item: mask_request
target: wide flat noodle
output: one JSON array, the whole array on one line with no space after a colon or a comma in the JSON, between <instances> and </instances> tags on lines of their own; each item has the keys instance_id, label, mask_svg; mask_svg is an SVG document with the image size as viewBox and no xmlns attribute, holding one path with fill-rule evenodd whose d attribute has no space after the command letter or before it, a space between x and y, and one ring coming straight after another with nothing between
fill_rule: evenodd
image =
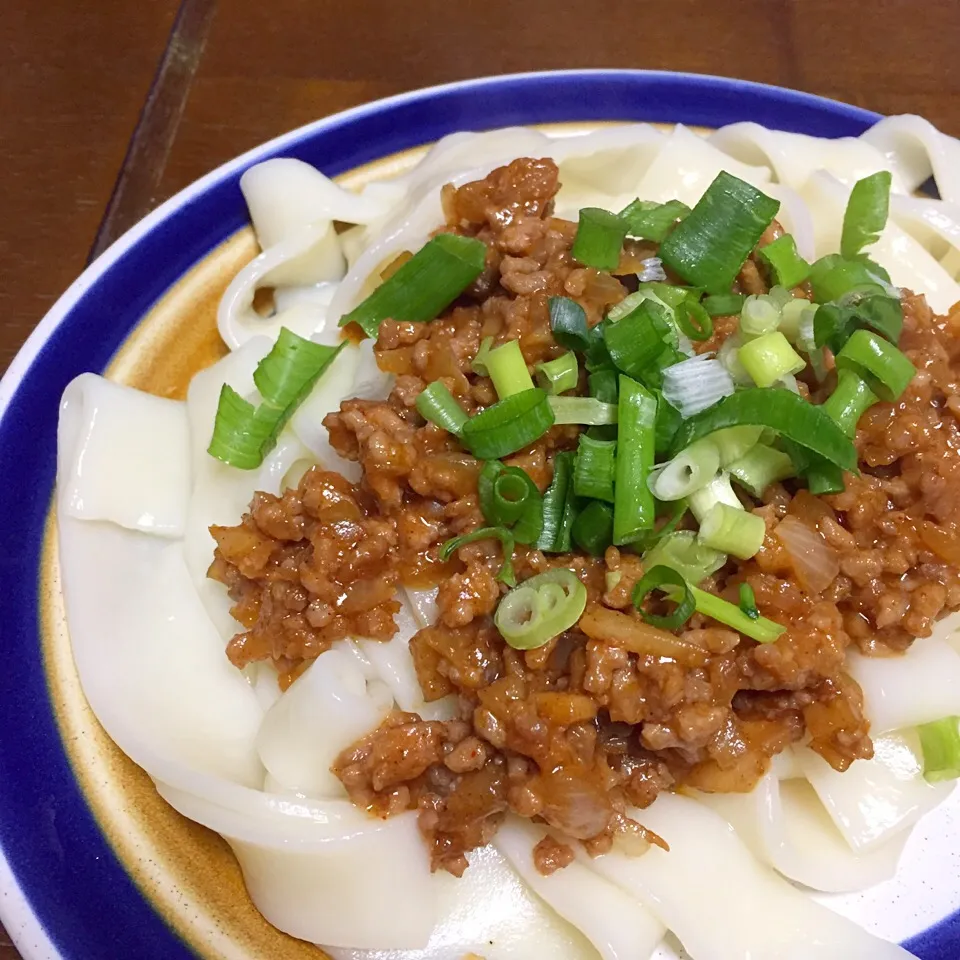
<instances>
[{"instance_id":1,"label":"wide flat noodle","mask_svg":"<svg viewBox=\"0 0 960 960\"><path fill-rule=\"evenodd\" d=\"M639 900L678 936L693 960L742 960L755 957L764 960L849 960L863 957L872 960L910 960L910 955L899 946L885 942L818 904L754 858L724 819L693 799L662 793L650 808L628 812L670 843L669 854L655 845L643 856L634 859L615 852L592 859L580 852L581 861Z\"/></svg>"},{"instance_id":2,"label":"wide flat noodle","mask_svg":"<svg viewBox=\"0 0 960 960\"><path fill-rule=\"evenodd\" d=\"M63 515L89 520L106 520L126 528L166 537L180 537L185 529L190 480L190 455L187 416L184 403L152 396L88 373L80 375L67 386L61 401L58 434L58 507Z\"/></svg>"}]
</instances>

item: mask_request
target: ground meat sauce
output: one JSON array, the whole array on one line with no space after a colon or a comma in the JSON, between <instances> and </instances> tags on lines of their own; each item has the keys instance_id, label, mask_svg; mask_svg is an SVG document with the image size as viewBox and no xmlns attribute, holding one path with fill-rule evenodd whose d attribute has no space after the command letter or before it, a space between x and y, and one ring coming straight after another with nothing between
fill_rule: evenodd
<instances>
[{"instance_id":1,"label":"ground meat sauce","mask_svg":"<svg viewBox=\"0 0 960 960\"><path fill-rule=\"evenodd\" d=\"M529 366L563 353L551 336L546 298L561 294L578 300L593 325L629 292L627 275L653 248L629 242L617 271L609 273L579 266L569 254L577 226L551 216L559 171L550 160L520 159L474 183L442 192L447 230L480 238L488 247L484 273L444 315L429 325L385 320L375 348L379 366L397 376L387 401L349 400L324 420L334 449L364 470L359 485L315 468L280 497L259 493L238 526L212 528L218 546L209 575L227 585L243 630L230 643L227 656L239 667L256 660L272 660L285 683L338 639L357 635L387 641L394 635L398 584L438 584L438 622L414 635L410 648L426 701L456 695L459 719L442 723L399 712L341 754L333 768L355 802L380 817L415 808L435 866L461 875L468 851L489 841L507 811L541 820L598 854L620 840L664 842L625 815L628 807L646 808L665 790L685 786L713 792L750 791L777 752L803 738L838 771L873 752L860 689L845 671L846 650L853 644L867 655L896 655L930 631L941 612L960 606L960 311L936 318L921 297L905 293L902 347L919 372L899 403L878 403L860 420L856 440L862 470L839 495L817 498L789 482L768 488L761 504L744 500L767 524L764 546L749 562L729 561L704 587L736 602L739 584L749 582L763 614L788 628L777 642L763 646L696 614L677 636L645 624L631 605L631 590L643 571L638 555L610 547L604 557L550 556L521 546L514 557L519 580L557 566L573 569L588 587L588 605L578 625L536 650L520 652L504 644L491 617L505 588L495 580L501 548L494 540L467 545L446 565L437 558L440 543L485 524L476 500L478 465L451 437L416 414L414 400L427 383L440 378L471 414L496 400L492 384L469 369L483 339L518 340ZM506 461L524 468L542 491L550 483L554 453L575 448L580 428L563 425ZM565 867L573 855L570 845L550 839L536 846L535 861L543 874ZM750 257L735 287L744 292L768 289L763 261ZM796 550L797 532L814 536L820 558L815 577ZM736 330L736 317L718 319L711 349ZM834 386L831 379L803 385L818 403ZM760 245L778 234L774 223Z\"/></svg>"}]
</instances>

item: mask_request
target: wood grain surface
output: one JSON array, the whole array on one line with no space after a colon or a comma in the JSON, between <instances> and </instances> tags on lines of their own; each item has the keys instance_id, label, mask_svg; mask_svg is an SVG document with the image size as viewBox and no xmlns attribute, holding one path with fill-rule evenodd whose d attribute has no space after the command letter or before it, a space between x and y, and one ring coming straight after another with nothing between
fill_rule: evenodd
<instances>
[{"instance_id":1,"label":"wood grain surface","mask_svg":"<svg viewBox=\"0 0 960 960\"><path fill-rule=\"evenodd\" d=\"M960 2L953 0L682 0L646 5L630 0L527 0L523 5L511 0L270 0L94 0L5 0L0 25L4 61L0 90L0 265L0 370L4 369L33 327L88 261L162 200L222 162L275 135L340 109L425 85L492 73L566 67L635 67L713 73L793 87L888 113L919 112L947 132L960 136ZM0 960L20 957L0 927Z\"/></svg>"}]
</instances>

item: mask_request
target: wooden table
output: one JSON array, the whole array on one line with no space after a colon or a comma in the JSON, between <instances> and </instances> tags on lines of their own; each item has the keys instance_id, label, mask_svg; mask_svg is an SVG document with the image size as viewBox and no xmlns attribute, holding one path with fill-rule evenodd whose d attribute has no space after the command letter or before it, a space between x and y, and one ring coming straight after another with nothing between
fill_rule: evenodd
<instances>
[{"instance_id":1,"label":"wooden table","mask_svg":"<svg viewBox=\"0 0 960 960\"><path fill-rule=\"evenodd\" d=\"M0 235L0 370L4 370L26 336L84 265L156 204L223 161L279 133L335 111L411 88L483 74L561 67L638 67L722 74L812 91L886 113L919 112L947 132L960 136L960 2L952 0L726 0L682 0L642 5L630 0L559 3L555 0L353 0L182 0L99 0L95 2L6 0L0 26L4 65L0 89L0 182L4 189ZM0 960L19 957L0 927Z\"/></svg>"}]
</instances>

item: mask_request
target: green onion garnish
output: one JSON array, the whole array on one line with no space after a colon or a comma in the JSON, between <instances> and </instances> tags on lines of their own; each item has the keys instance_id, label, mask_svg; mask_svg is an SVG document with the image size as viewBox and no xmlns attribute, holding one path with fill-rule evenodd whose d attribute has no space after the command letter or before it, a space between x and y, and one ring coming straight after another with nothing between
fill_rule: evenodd
<instances>
[{"instance_id":1,"label":"green onion garnish","mask_svg":"<svg viewBox=\"0 0 960 960\"><path fill-rule=\"evenodd\" d=\"M690 587L697 612L718 622L726 625L760 643L770 643L776 641L787 629L779 624L761 616L753 619L737 606L719 597L695 587Z\"/></svg>"},{"instance_id":2,"label":"green onion garnish","mask_svg":"<svg viewBox=\"0 0 960 960\"><path fill-rule=\"evenodd\" d=\"M534 388L534 383L529 373L518 340L511 340L491 350L485 360L488 375L493 381L494 387L500 400Z\"/></svg>"},{"instance_id":3,"label":"green onion garnish","mask_svg":"<svg viewBox=\"0 0 960 960\"><path fill-rule=\"evenodd\" d=\"M603 403L616 405L618 401L618 373L614 367L603 367L593 372L588 375L588 384L591 397Z\"/></svg>"},{"instance_id":4,"label":"green onion garnish","mask_svg":"<svg viewBox=\"0 0 960 960\"><path fill-rule=\"evenodd\" d=\"M482 341L478 351L471 363L471 371L480 376L485 377L489 376L487 365L487 359L493 347L494 341L494 336L487 336Z\"/></svg>"},{"instance_id":5,"label":"green onion garnish","mask_svg":"<svg viewBox=\"0 0 960 960\"><path fill-rule=\"evenodd\" d=\"M579 443L574 472L574 490L577 496L614 502L614 484L616 472L616 441L594 440L583 433L579 438Z\"/></svg>"},{"instance_id":6,"label":"green onion garnish","mask_svg":"<svg viewBox=\"0 0 960 960\"><path fill-rule=\"evenodd\" d=\"M779 304L769 295L751 296L746 298L741 312L740 331L744 339L758 337L777 330L782 316L782 310Z\"/></svg>"},{"instance_id":7,"label":"green onion garnish","mask_svg":"<svg viewBox=\"0 0 960 960\"><path fill-rule=\"evenodd\" d=\"M478 495L481 511L489 525L511 527L515 541L526 544L533 544L540 537L543 525L542 497L536 485L526 472L518 467L506 466L494 460L485 463L478 478Z\"/></svg>"},{"instance_id":8,"label":"green onion garnish","mask_svg":"<svg viewBox=\"0 0 960 960\"><path fill-rule=\"evenodd\" d=\"M696 300L686 299L677 305L675 309L675 317L678 325L683 333L693 341L704 341L710 338L713 332L713 323L711 315Z\"/></svg>"},{"instance_id":9,"label":"green onion garnish","mask_svg":"<svg viewBox=\"0 0 960 960\"><path fill-rule=\"evenodd\" d=\"M730 475L753 496L760 499L771 484L795 476L794 463L789 455L764 444L757 444L727 467Z\"/></svg>"},{"instance_id":10,"label":"green onion garnish","mask_svg":"<svg viewBox=\"0 0 960 960\"><path fill-rule=\"evenodd\" d=\"M338 355L344 344L334 347L318 344L303 338L282 327L277 341L258 365L253 375L254 382L261 396L261 403L256 408L225 383L221 391L211 440L207 452L212 456L239 469L256 469L276 444L279 433L289 418L308 395L319 378Z\"/></svg>"},{"instance_id":11,"label":"green onion garnish","mask_svg":"<svg viewBox=\"0 0 960 960\"><path fill-rule=\"evenodd\" d=\"M376 338L380 324L387 317L403 321L427 322L434 319L481 274L484 268L487 248L481 240L444 233L431 239L368 297L338 322L341 327L355 321L369 337Z\"/></svg>"},{"instance_id":12,"label":"green onion garnish","mask_svg":"<svg viewBox=\"0 0 960 960\"><path fill-rule=\"evenodd\" d=\"M720 473L705 486L692 493L687 499L688 506L698 523L702 523L704 519L717 504L725 504L736 510L743 510L743 506L732 487L729 475L725 473Z\"/></svg>"},{"instance_id":13,"label":"green onion garnish","mask_svg":"<svg viewBox=\"0 0 960 960\"><path fill-rule=\"evenodd\" d=\"M502 597L495 614L494 622L504 639L511 647L522 650L535 649L542 646L577 623L586 606L587 590L573 571L566 569L553 569L525 581Z\"/></svg>"},{"instance_id":14,"label":"green onion garnish","mask_svg":"<svg viewBox=\"0 0 960 960\"><path fill-rule=\"evenodd\" d=\"M731 463L737 460L761 440L765 429L761 426L747 425L725 428L710 435L709 439L718 449L721 467L725 468Z\"/></svg>"},{"instance_id":15,"label":"green onion garnish","mask_svg":"<svg viewBox=\"0 0 960 960\"><path fill-rule=\"evenodd\" d=\"M838 302L824 304L817 309L814 316L814 343L816 347L828 346L836 355L856 329L870 329L897 345L902 331L903 319L902 304L898 298L880 294L860 294L851 291Z\"/></svg>"},{"instance_id":16,"label":"green onion garnish","mask_svg":"<svg viewBox=\"0 0 960 960\"><path fill-rule=\"evenodd\" d=\"M642 377L651 365L657 363L669 343L669 338L675 334L667 308L650 299L645 299L630 313L615 322L603 321L602 328L603 337L611 358L618 369L635 378Z\"/></svg>"},{"instance_id":17,"label":"green onion garnish","mask_svg":"<svg viewBox=\"0 0 960 960\"><path fill-rule=\"evenodd\" d=\"M705 438L688 446L666 463L658 467L656 472L650 477L650 485L653 493L660 501L673 501L682 499L705 486L715 477L720 466L719 450L710 438Z\"/></svg>"},{"instance_id":18,"label":"green onion garnish","mask_svg":"<svg viewBox=\"0 0 960 960\"><path fill-rule=\"evenodd\" d=\"M804 474L809 492L818 496L840 493L845 489L843 471L836 465L816 457L805 469Z\"/></svg>"},{"instance_id":19,"label":"green onion garnish","mask_svg":"<svg viewBox=\"0 0 960 960\"><path fill-rule=\"evenodd\" d=\"M793 343L798 343L801 333L801 326L805 317L814 315L818 306L803 298L793 298L782 307L778 330Z\"/></svg>"},{"instance_id":20,"label":"green onion garnish","mask_svg":"<svg viewBox=\"0 0 960 960\"><path fill-rule=\"evenodd\" d=\"M619 378L618 435L619 452L616 461L614 512L614 543L618 546L635 540L653 526L655 515L654 498L648 486L648 478L655 458L655 426L657 411L657 401L643 386L626 376Z\"/></svg>"},{"instance_id":21,"label":"green onion garnish","mask_svg":"<svg viewBox=\"0 0 960 960\"><path fill-rule=\"evenodd\" d=\"M418 396L415 403L416 410L427 420L451 434L459 436L468 416L444 384L440 381L434 381L425 388Z\"/></svg>"},{"instance_id":22,"label":"green onion garnish","mask_svg":"<svg viewBox=\"0 0 960 960\"><path fill-rule=\"evenodd\" d=\"M470 418L462 427L461 438L464 445L476 458L486 460L501 459L525 447L539 439L554 423L554 417L546 393L535 387L503 399Z\"/></svg>"},{"instance_id":23,"label":"green onion garnish","mask_svg":"<svg viewBox=\"0 0 960 960\"><path fill-rule=\"evenodd\" d=\"M866 381L875 394L885 401L898 400L915 375L916 369L908 358L896 347L874 333L861 329L853 333L843 348L836 356L836 366L838 370L851 369Z\"/></svg>"},{"instance_id":24,"label":"green onion garnish","mask_svg":"<svg viewBox=\"0 0 960 960\"><path fill-rule=\"evenodd\" d=\"M545 552L565 553L571 549L571 529L576 512L575 497L573 485L574 462L576 455L573 451L564 451L555 455L553 461L553 477L551 483L543 496L542 505L543 528L536 547Z\"/></svg>"},{"instance_id":25,"label":"green onion garnish","mask_svg":"<svg viewBox=\"0 0 960 960\"><path fill-rule=\"evenodd\" d=\"M620 212L619 217L627 224L627 235L635 238L649 240L659 243L663 241L671 229L680 221L690 214L690 207L678 200L671 200L664 203L636 199Z\"/></svg>"},{"instance_id":26,"label":"green onion garnish","mask_svg":"<svg viewBox=\"0 0 960 960\"><path fill-rule=\"evenodd\" d=\"M758 620L760 616L756 601L754 590L748 582L745 581L740 584L739 591L739 606L741 610L746 616L752 620Z\"/></svg>"},{"instance_id":27,"label":"green onion garnish","mask_svg":"<svg viewBox=\"0 0 960 960\"><path fill-rule=\"evenodd\" d=\"M579 369L576 355L572 350L555 359L536 365L537 384L549 394L554 396L576 388L579 381Z\"/></svg>"},{"instance_id":28,"label":"green onion garnish","mask_svg":"<svg viewBox=\"0 0 960 960\"><path fill-rule=\"evenodd\" d=\"M810 275L811 265L798 253L794 238L789 234L784 234L758 251L760 257L770 269L777 284L788 289L793 288L804 282Z\"/></svg>"},{"instance_id":29,"label":"green onion garnish","mask_svg":"<svg viewBox=\"0 0 960 960\"><path fill-rule=\"evenodd\" d=\"M656 565L647 570L635 586L632 596L632 602L639 611L644 621L652 625L668 630L678 630L695 612L695 603L690 586L677 571L667 565ZM648 613L641 608L647 595L655 590L665 591L666 587L678 588L680 595L675 609L670 615L662 616Z\"/></svg>"},{"instance_id":30,"label":"green onion garnish","mask_svg":"<svg viewBox=\"0 0 960 960\"><path fill-rule=\"evenodd\" d=\"M858 181L852 189L844 215L840 248L841 255L849 259L858 255L865 247L877 242L887 222L892 175L889 171L879 171Z\"/></svg>"},{"instance_id":31,"label":"green onion garnish","mask_svg":"<svg viewBox=\"0 0 960 960\"><path fill-rule=\"evenodd\" d=\"M721 568L727 560L726 555L707 546L698 541L695 533L691 531L675 531L664 537L650 550L643 557L644 565L649 568L660 564L668 566L677 571L688 583L696 585Z\"/></svg>"},{"instance_id":32,"label":"green onion garnish","mask_svg":"<svg viewBox=\"0 0 960 960\"><path fill-rule=\"evenodd\" d=\"M447 561L453 553L461 547L477 541L488 539L496 539L500 541L503 551L503 563L495 579L511 587L516 585L516 581L512 561L515 539L510 531L502 527L485 527L449 540L442 544L439 550L440 561Z\"/></svg>"},{"instance_id":33,"label":"green onion garnish","mask_svg":"<svg viewBox=\"0 0 960 960\"><path fill-rule=\"evenodd\" d=\"M924 764L924 778L929 782L938 782L960 778L960 718L955 716L920 725L918 729Z\"/></svg>"},{"instance_id":34,"label":"green onion garnish","mask_svg":"<svg viewBox=\"0 0 960 960\"><path fill-rule=\"evenodd\" d=\"M701 542L713 549L735 556L742 560L750 559L758 552L763 543L766 526L761 517L743 510L742 506L734 507L726 503L717 503L704 518L700 525L698 536Z\"/></svg>"},{"instance_id":35,"label":"green onion garnish","mask_svg":"<svg viewBox=\"0 0 960 960\"><path fill-rule=\"evenodd\" d=\"M657 410L655 428L655 452L658 457L665 455L671 448L673 441L683 419L681 413L663 396L662 392L656 391L655 395L657 403Z\"/></svg>"},{"instance_id":36,"label":"green onion garnish","mask_svg":"<svg viewBox=\"0 0 960 960\"><path fill-rule=\"evenodd\" d=\"M586 313L577 302L567 297L555 296L548 299L551 330L556 342L567 349L584 354L590 362L600 363L607 356L600 324L591 328L587 324Z\"/></svg>"},{"instance_id":37,"label":"green onion garnish","mask_svg":"<svg viewBox=\"0 0 960 960\"><path fill-rule=\"evenodd\" d=\"M780 203L726 172L720 172L686 219L666 237L658 251L662 261L679 276L712 294L728 293L743 264L778 211Z\"/></svg>"},{"instance_id":38,"label":"green onion garnish","mask_svg":"<svg viewBox=\"0 0 960 960\"><path fill-rule=\"evenodd\" d=\"M711 317L736 315L741 312L746 298L741 294L717 294L706 297L702 302L702 306Z\"/></svg>"},{"instance_id":39,"label":"green onion garnish","mask_svg":"<svg viewBox=\"0 0 960 960\"><path fill-rule=\"evenodd\" d=\"M609 504L593 499L575 518L572 529L572 539L584 551L594 556L602 556L607 547L612 544L614 510Z\"/></svg>"},{"instance_id":40,"label":"green onion garnish","mask_svg":"<svg viewBox=\"0 0 960 960\"><path fill-rule=\"evenodd\" d=\"M556 424L580 424L590 426L602 426L617 423L618 415L618 409L616 403L605 403L595 398L573 397L549 397L549 406L553 412Z\"/></svg>"},{"instance_id":41,"label":"green onion garnish","mask_svg":"<svg viewBox=\"0 0 960 960\"><path fill-rule=\"evenodd\" d=\"M585 266L603 270L612 270L617 267L627 230L627 223L615 214L599 208L585 208L580 210L578 229L571 250L572 257Z\"/></svg>"},{"instance_id":42,"label":"green onion garnish","mask_svg":"<svg viewBox=\"0 0 960 960\"><path fill-rule=\"evenodd\" d=\"M675 438L673 448L677 452L717 430L732 426L749 425L768 427L805 448L811 450L849 472L857 472L857 455L855 447L830 416L820 409L788 390L776 388L748 388L722 400L717 405L690 419L683 422Z\"/></svg>"},{"instance_id":43,"label":"green onion garnish","mask_svg":"<svg viewBox=\"0 0 960 960\"><path fill-rule=\"evenodd\" d=\"M815 302L824 303L838 300L853 289L869 290L875 293L885 293L884 288L877 283L878 275L874 269L875 265L863 258L848 260L837 254L829 254L811 264L810 282Z\"/></svg>"},{"instance_id":44,"label":"green onion garnish","mask_svg":"<svg viewBox=\"0 0 960 960\"><path fill-rule=\"evenodd\" d=\"M854 438L860 417L879 400L866 381L851 368L839 368L837 376L837 385L831 395L822 405L822 409L833 418L849 437Z\"/></svg>"},{"instance_id":45,"label":"green onion garnish","mask_svg":"<svg viewBox=\"0 0 960 960\"><path fill-rule=\"evenodd\" d=\"M769 387L785 376L794 374L804 369L807 363L799 354L794 351L786 337L777 330L746 342L740 348L738 356L741 363L758 387Z\"/></svg>"},{"instance_id":46,"label":"green onion garnish","mask_svg":"<svg viewBox=\"0 0 960 960\"><path fill-rule=\"evenodd\" d=\"M683 418L688 418L710 407L724 397L735 393L735 384L729 372L720 361L707 355L700 355L673 364L662 371L662 394L670 404L678 410Z\"/></svg>"}]
</instances>

